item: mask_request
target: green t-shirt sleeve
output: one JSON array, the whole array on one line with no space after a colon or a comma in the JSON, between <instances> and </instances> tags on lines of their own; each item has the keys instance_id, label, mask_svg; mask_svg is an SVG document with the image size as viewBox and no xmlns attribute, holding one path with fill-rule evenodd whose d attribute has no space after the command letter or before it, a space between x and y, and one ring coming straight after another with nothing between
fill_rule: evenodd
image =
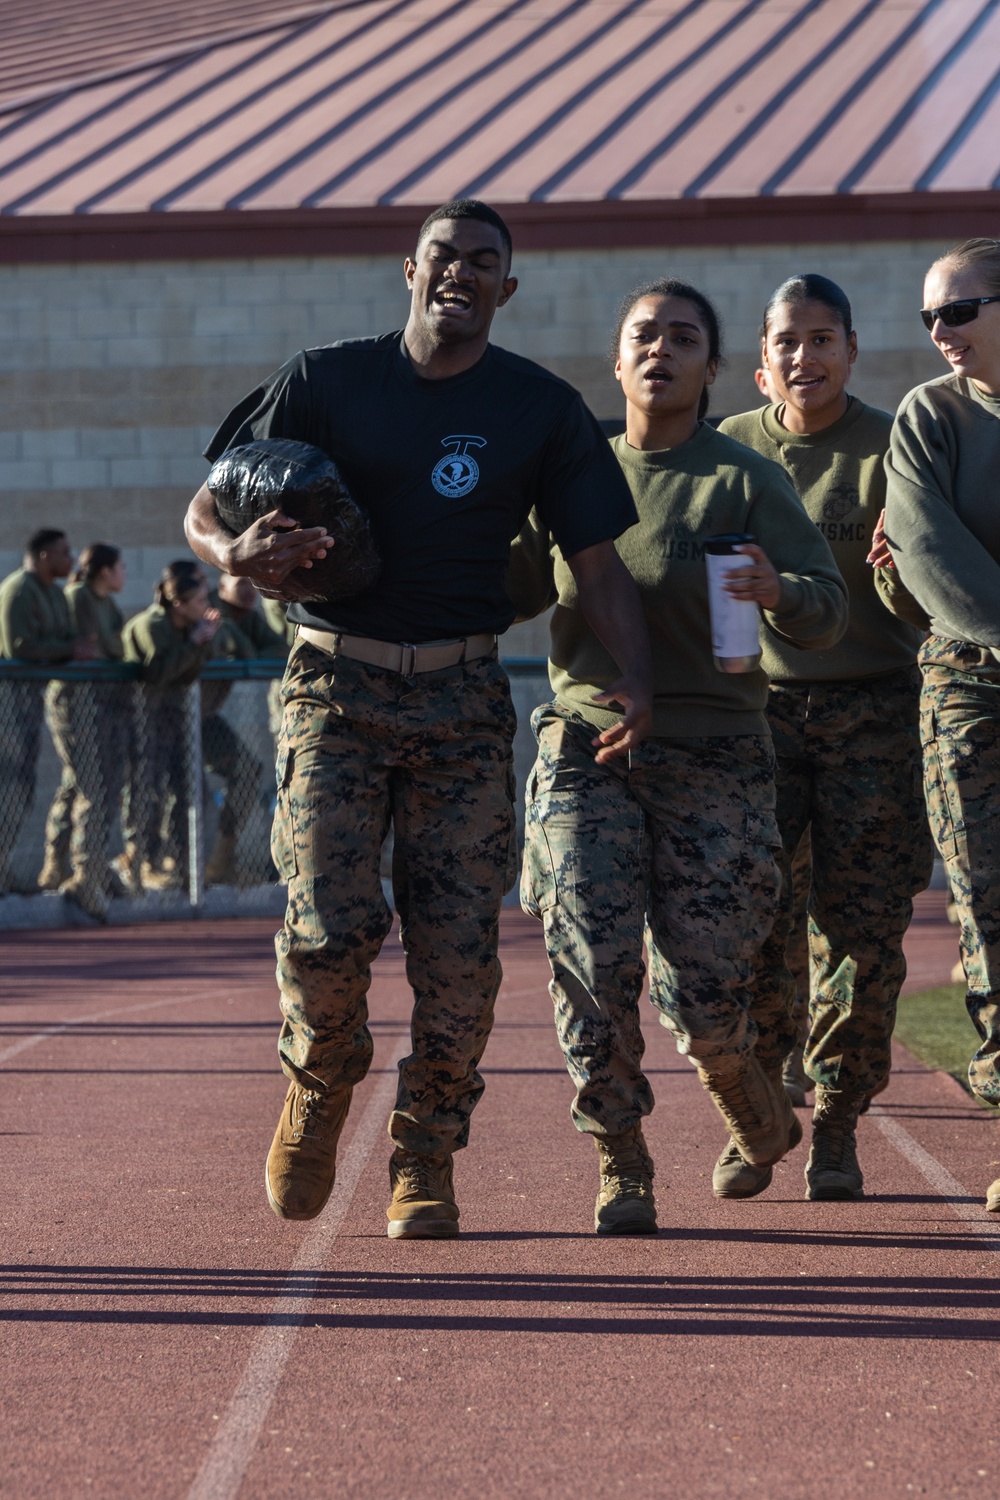
<instances>
[{"instance_id":1,"label":"green t-shirt sleeve","mask_svg":"<svg viewBox=\"0 0 1000 1500\"><path fill-rule=\"evenodd\" d=\"M517 621L535 618L556 602L557 597L550 534L538 515L537 511L533 509L524 527L512 544L510 558L505 578L504 587L515 609Z\"/></svg>"},{"instance_id":2,"label":"green t-shirt sleeve","mask_svg":"<svg viewBox=\"0 0 1000 1500\"><path fill-rule=\"evenodd\" d=\"M1000 564L961 520L955 510L954 471L956 436L949 422L938 415L920 387L903 403L893 426L889 452L886 458L887 489L885 533L902 582L930 618L946 620L959 637L994 648L1000 647Z\"/></svg>"}]
</instances>

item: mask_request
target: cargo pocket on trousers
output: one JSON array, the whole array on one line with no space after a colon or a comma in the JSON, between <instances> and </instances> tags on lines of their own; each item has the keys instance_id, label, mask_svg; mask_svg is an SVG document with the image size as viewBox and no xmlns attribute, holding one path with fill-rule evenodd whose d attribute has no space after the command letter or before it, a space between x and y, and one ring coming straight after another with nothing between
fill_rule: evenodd
<instances>
[{"instance_id":1,"label":"cargo pocket on trousers","mask_svg":"<svg viewBox=\"0 0 1000 1500\"><path fill-rule=\"evenodd\" d=\"M961 809L957 804L957 793L942 756L940 741L936 738L925 742L923 747L924 765L924 787L927 817L934 843L945 861L953 859L959 851L959 841L956 830L956 812L961 823Z\"/></svg>"},{"instance_id":2,"label":"cargo pocket on trousers","mask_svg":"<svg viewBox=\"0 0 1000 1500\"><path fill-rule=\"evenodd\" d=\"M290 787L294 765L294 749L284 746L279 750L276 766L277 788L276 804L270 842L271 856L282 882L286 882L298 873L291 802Z\"/></svg>"}]
</instances>

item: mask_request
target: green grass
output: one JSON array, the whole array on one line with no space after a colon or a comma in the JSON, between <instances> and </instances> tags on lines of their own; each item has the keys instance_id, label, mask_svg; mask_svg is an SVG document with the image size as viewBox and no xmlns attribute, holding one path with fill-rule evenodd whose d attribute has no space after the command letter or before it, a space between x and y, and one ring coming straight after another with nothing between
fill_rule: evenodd
<instances>
[{"instance_id":1,"label":"green grass","mask_svg":"<svg viewBox=\"0 0 1000 1500\"><path fill-rule=\"evenodd\" d=\"M970 1059L977 1046L977 1035L965 1007L966 986L962 983L940 986L903 998L899 1002L894 1036L916 1057L927 1066L950 1073L968 1090L967 1070Z\"/></svg>"}]
</instances>

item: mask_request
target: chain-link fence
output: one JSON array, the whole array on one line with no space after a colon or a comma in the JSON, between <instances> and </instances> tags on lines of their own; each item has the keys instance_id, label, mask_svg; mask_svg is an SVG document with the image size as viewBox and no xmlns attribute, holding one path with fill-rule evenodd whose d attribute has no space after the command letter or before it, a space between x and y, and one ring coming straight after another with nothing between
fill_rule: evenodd
<instances>
[{"instance_id":1,"label":"chain-link fence","mask_svg":"<svg viewBox=\"0 0 1000 1500\"><path fill-rule=\"evenodd\" d=\"M281 915L285 896L270 858L269 840L275 793L275 742L280 722L280 661L208 662L199 680L184 688L156 689L138 682L136 666L98 663L45 667L0 660L0 927L49 926L93 919L116 923L190 916ZM548 694L544 661L522 659L506 662L519 721L514 757L521 787L534 755L530 710Z\"/></svg>"}]
</instances>

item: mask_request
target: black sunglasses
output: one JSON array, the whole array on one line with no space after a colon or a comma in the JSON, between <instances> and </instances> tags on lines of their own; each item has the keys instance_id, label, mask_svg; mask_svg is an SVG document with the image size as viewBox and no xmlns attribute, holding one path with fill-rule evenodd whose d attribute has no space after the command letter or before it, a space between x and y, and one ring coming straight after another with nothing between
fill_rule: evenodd
<instances>
[{"instance_id":1,"label":"black sunglasses","mask_svg":"<svg viewBox=\"0 0 1000 1500\"><path fill-rule=\"evenodd\" d=\"M926 329L930 331L938 318L948 327L954 327L969 323L977 318L980 306L989 303L1000 302L1000 296L985 297L957 300L936 308L921 309L920 314Z\"/></svg>"}]
</instances>

